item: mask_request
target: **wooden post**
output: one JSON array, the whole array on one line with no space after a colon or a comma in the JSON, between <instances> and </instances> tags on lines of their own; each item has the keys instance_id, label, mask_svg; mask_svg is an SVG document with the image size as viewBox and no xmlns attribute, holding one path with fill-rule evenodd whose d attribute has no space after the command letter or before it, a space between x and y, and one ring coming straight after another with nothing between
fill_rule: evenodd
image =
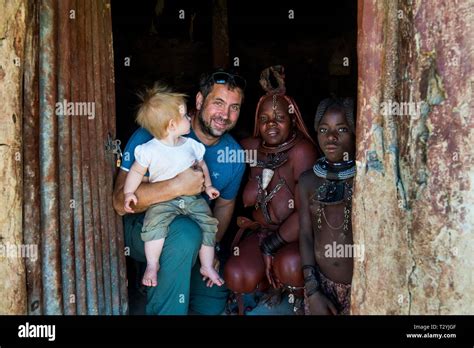
<instances>
[{"instance_id":1,"label":"wooden post","mask_svg":"<svg viewBox=\"0 0 474 348\"><path fill-rule=\"evenodd\" d=\"M227 0L213 0L212 29L212 38L213 60L214 67L221 67L228 68L229 64L229 40L228 25L227 4Z\"/></svg>"},{"instance_id":2,"label":"wooden post","mask_svg":"<svg viewBox=\"0 0 474 348\"><path fill-rule=\"evenodd\" d=\"M365 246L365 258L355 261L351 305L352 314L472 314L474 310L473 250L474 246L474 126L473 110L474 84L474 41L471 34L474 17L473 0L462 0L455 2L359 0L358 13L358 38L359 84L357 134L357 172L353 216L354 242Z\"/></svg>"},{"instance_id":3,"label":"wooden post","mask_svg":"<svg viewBox=\"0 0 474 348\"><path fill-rule=\"evenodd\" d=\"M0 0L0 64L0 129L0 180L2 187L0 191L0 202L2 209L0 209L0 273L1 277L0 286L0 314L27 314L25 260L21 252L27 250L23 244L22 227L22 172L23 168L22 151L22 119L23 115L22 98L22 89L25 42L27 27L28 10L27 0Z\"/></svg>"}]
</instances>

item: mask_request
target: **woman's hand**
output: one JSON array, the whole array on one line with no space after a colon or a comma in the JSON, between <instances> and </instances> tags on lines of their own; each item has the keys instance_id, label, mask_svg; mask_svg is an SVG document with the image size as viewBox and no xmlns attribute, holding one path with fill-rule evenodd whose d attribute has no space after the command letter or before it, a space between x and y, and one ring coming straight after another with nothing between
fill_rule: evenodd
<instances>
[{"instance_id":1,"label":"woman's hand","mask_svg":"<svg viewBox=\"0 0 474 348\"><path fill-rule=\"evenodd\" d=\"M315 315L337 315L337 310L335 306L321 291L317 291L317 292L308 297L308 302L309 306L310 314Z\"/></svg>"}]
</instances>

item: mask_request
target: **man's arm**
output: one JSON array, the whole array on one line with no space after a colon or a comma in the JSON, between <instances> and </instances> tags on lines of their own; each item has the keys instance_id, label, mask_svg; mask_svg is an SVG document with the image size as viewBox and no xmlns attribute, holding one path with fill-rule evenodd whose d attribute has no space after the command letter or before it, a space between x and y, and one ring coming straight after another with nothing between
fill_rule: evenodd
<instances>
[{"instance_id":1,"label":"man's arm","mask_svg":"<svg viewBox=\"0 0 474 348\"><path fill-rule=\"evenodd\" d=\"M192 167L179 174L175 177L171 179L159 182L153 183L142 182L135 193L138 199L138 203L134 208L134 212L139 213L145 211L150 206L154 204L170 200L182 195L195 195L201 193L203 189L204 179L202 171L198 168ZM113 205L116 212L120 215L125 215L124 204L124 194L123 190L127 174L125 170L120 170L116 178L113 196Z\"/></svg>"},{"instance_id":2,"label":"man's arm","mask_svg":"<svg viewBox=\"0 0 474 348\"><path fill-rule=\"evenodd\" d=\"M219 221L218 226L218 230L216 236L216 242L220 242L230 223L233 213L235 205L235 199L229 200L224 199L220 196L216 201L214 207L213 214L215 218Z\"/></svg>"}]
</instances>

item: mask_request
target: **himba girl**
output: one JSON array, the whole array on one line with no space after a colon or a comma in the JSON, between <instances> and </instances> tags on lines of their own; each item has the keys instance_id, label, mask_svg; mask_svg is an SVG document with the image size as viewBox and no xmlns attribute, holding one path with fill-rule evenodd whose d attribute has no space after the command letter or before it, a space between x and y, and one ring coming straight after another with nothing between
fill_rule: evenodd
<instances>
[{"instance_id":1,"label":"himba girl","mask_svg":"<svg viewBox=\"0 0 474 348\"><path fill-rule=\"evenodd\" d=\"M334 257L334 250L328 250L337 246L344 246L349 245L353 246L353 239L351 223L351 207L353 187L353 179L356 173L354 157L355 153L355 141L353 103L351 99L336 99L330 98L322 101L318 107L315 119L315 129L317 133L317 143L324 156L318 159L313 168L302 174L299 180L300 220L300 250L305 286L305 314L320 314L324 315L349 314L351 285L353 270L353 255L342 255L345 257Z\"/></svg>"}]
</instances>

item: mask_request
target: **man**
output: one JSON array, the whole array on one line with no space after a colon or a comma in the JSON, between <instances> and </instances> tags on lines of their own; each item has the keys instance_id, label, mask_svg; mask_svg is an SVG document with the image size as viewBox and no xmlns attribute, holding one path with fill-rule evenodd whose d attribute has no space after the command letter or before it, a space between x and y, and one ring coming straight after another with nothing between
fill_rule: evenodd
<instances>
[{"instance_id":1,"label":"man","mask_svg":"<svg viewBox=\"0 0 474 348\"><path fill-rule=\"evenodd\" d=\"M228 132L234 127L238 119L244 94L245 79L220 69L201 78L199 91L196 96L196 114L192 120L192 130L188 136L205 145L206 149L204 159L209 169L214 187L220 192L220 196L211 207L215 218L219 221L216 242L220 241L229 225L235 205L235 200L245 168L245 163L231 163L224 161L218 161L219 154L226 153L239 152L241 148ZM168 236L165 241L160 259L160 269L158 273L158 286L148 288L146 314L184 315L189 311L200 314L217 315L223 313L229 290L224 286L207 287L199 271L199 262L196 261L202 238L202 234L197 224L185 216L178 216L170 226ZM124 215L125 245L130 248L130 256L138 261L145 262L144 244L140 236L143 220L143 213L151 205L173 199L179 196L200 194L204 189L204 179L202 171L191 168L172 179L155 183L142 183L135 193L139 202L133 209L140 213ZM125 214L123 188L127 173L134 161L134 148L152 139L152 135L140 127L131 137L125 149L121 169L116 180L113 200L114 208L120 216Z\"/></svg>"}]
</instances>

